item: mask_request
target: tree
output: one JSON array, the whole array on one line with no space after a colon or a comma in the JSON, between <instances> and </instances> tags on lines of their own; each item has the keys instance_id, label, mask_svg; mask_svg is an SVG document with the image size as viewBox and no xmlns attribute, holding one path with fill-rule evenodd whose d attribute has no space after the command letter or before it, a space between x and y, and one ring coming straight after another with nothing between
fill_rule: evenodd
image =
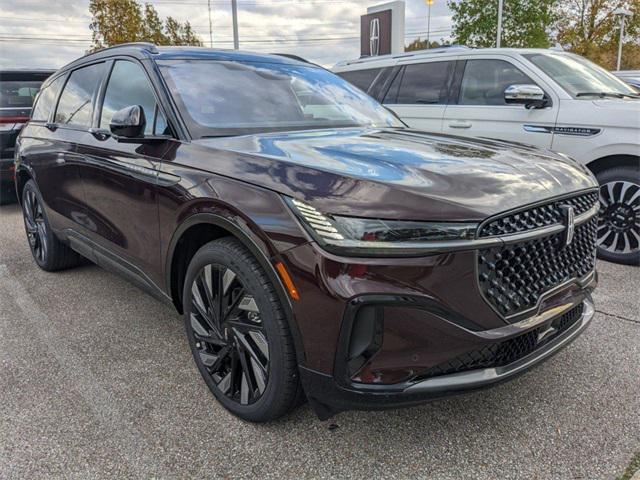
<instances>
[{"instance_id":1,"label":"tree","mask_svg":"<svg viewBox=\"0 0 640 480\"><path fill-rule=\"evenodd\" d=\"M586 57L608 69L614 69L616 65L619 37L619 19L613 15L613 11L618 8L624 8L632 12L632 16L625 19L625 39L622 58L622 69L640 69L640 2L631 0L565 0L558 3L557 12L558 18L556 39L565 49Z\"/></svg>"},{"instance_id":2,"label":"tree","mask_svg":"<svg viewBox=\"0 0 640 480\"><path fill-rule=\"evenodd\" d=\"M146 41L161 45L192 45L201 46L202 42L194 32L189 22L181 23L170 17L163 23L154 7L150 3L144 4L144 10L136 0L90 0L89 9L92 16L90 27L92 31L93 45L93 51L120 43Z\"/></svg>"},{"instance_id":3,"label":"tree","mask_svg":"<svg viewBox=\"0 0 640 480\"><path fill-rule=\"evenodd\" d=\"M438 42L433 40L429 42L429 47L427 47L427 39L422 40L421 38L417 38L412 41L409 45L405 47L405 51L410 51L423 50L429 48L433 49L434 48L438 48L442 46L447 46L451 44L449 42L442 39Z\"/></svg>"},{"instance_id":4,"label":"tree","mask_svg":"<svg viewBox=\"0 0 640 480\"><path fill-rule=\"evenodd\" d=\"M501 46L506 47L530 47L547 48L550 44L548 29L554 21L554 8L555 0L504 0ZM448 0L448 5L453 14L453 31L454 43L476 47L495 47L497 30L498 0Z\"/></svg>"}]
</instances>

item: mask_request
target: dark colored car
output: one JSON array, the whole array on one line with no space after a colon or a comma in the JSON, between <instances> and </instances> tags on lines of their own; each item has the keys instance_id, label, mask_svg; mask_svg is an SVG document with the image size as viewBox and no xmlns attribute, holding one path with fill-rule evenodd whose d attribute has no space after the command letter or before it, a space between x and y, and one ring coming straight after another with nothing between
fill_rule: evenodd
<instances>
[{"instance_id":1,"label":"dark colored car","mask_svg":"<svg viewBox=\"0 0 640 480\"><path fill-rule=\"evenodd\" d=\"M14 180L14 149L16 139L23 125L28 121L34 99L43 81L47 79L55 71L51 70L19 70L0 70L0 204L15 201Z\"/></svg>"},{"instance_id":2,"label":"dark colored car","mask_svg":"<svg viewBox=\"0 0 640 480\"><path fill-rule=\"evenodd\" d=\"M595 260L597 185L592 175L567 157L503 142L477 141L410 130L373 99L323 68L280 56L135 44L106 49L82 58L61 69L42 87L31 120L18 138L17 180L29 243L37 265L46 270L69 268L85 257L130 279L181 312L196 364L215 397L234 414L251 421L268 421L289 411L305 396L322 419L342 410L408 405L486 386L514 377L563 348L586 328L595 312L590 293L596 284Z\"/></svg>"}]
</instances>

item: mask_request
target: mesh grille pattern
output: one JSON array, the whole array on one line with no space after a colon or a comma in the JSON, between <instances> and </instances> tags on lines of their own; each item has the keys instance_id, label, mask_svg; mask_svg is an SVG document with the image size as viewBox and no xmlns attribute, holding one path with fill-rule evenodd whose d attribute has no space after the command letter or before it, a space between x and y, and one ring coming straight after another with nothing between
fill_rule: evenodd
<instances>
[{"instance_id":1,"label":"mesh grille pattern","mask_svg":"<svg viewBox=\"0 0 640 480\"><path fill-rule=\"evenodd\" d=\"M478 234L479 237L486 237L517 233L555 224L562 223L563 219L563 214L560 207L565 205L574 207L574 214L577 216L585 212L598 202L598 192L591 192L573 197L560 200L547 204L534 207L515 213L506 215L491 221L482 226Z\"/></svg>"},{"instance_id":2,"label":"mesh grille pattern","mask_svg":"<svg viewBox=\"0 0 640 480\"><path fill-rule=\"evenodd\" d=\"M526 333L506 341L486 346L481 349L468 352L451 360L431 368L419 377L424 378L463 372L477 369L501 367L514 362L524 357L563 333L573 325L581 317L584 307L582 303L551 322L537 328ZM550 327L555 328L552 332L539 340L540 334Z\"/></svg>"},{"instance_id":3,"label":"mesh grille pattern","mask_svg":"<svg viewBox=\"0 0 640 480\"><path fill-rule=\"evenodd\" d=\"M569 245L564 247L562 233L523 242L481 250L478 254L478 264L479 286L486 300L503 316L509 316L520 313L536 305L541 295L558 285L574 278L581 278L593 270L595 263L595 256L597 224L597 217L590 220L576 227L573 242Z\"/></svg>"}]
</instances>

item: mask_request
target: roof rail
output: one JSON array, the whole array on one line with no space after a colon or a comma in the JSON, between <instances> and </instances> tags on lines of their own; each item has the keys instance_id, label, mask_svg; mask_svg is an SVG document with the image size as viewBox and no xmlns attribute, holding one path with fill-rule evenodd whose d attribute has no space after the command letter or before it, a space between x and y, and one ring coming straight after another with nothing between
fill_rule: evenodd
<instances>
[{"instance_id":1,"label":"roof rail","mask_svg":"<svg viewBox=\"0 0 640 480\"><path fill-rule=\"evenodd\" d=\"M417 50L405 52L397 54L391 54L376 56L363 56L357 59L338 62L335 66L343 66L353 64L362 63L370 61L389 59L405 58L423 54L433 54L444 53L459 49L466 50L471 48L463 45L450 45L448 46L443 46L436 48Z\"/></svg>"},{"instance_id":2,"label":"roof rail","mask_svg":"<svg viewBox=\"0 0 640 480\"><path fill-rule=\"evenodd\" d=\"M147 51L151 53L155 54L159 53L157 46L153 43L149 42L129 42L113 45L97 51L101 52L106 50L124 47L136 46L142 48Z\"/></svg>"}]
</instances>

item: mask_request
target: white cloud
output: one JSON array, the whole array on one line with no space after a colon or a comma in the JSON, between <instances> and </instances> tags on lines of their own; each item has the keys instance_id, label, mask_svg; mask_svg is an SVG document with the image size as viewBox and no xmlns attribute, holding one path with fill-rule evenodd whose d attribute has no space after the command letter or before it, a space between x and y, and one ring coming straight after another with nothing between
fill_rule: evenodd
<instances>
[{"instance_id":1,"label":"white cloud","mask_svg":"<svg viewBox=\"0 0 640 480\"><path fill-rule=\"evenodd\" d=\"M366 14L366 7L383 2L362 0L238 0L240 44L241 49L262 52L278 52L296 54L318 63L329 66L340 60L359 57L359 15ZM91 41L90 20L87 0L0 0L0 66L9 67L57 68L84 54ZM172 16L180 21L189 21L207 46L209 42L207 0L151 0L161 17ZM230 0L212 0L213 48L233 48ZM406 0L406 43L419 36L425 38L427 9L423 0ZM448 38L451 20L445 0L436 0L432 8L431 27L432 39ZM23 40L12 40L19 37Z\"/></svg>"}]
</instances>

